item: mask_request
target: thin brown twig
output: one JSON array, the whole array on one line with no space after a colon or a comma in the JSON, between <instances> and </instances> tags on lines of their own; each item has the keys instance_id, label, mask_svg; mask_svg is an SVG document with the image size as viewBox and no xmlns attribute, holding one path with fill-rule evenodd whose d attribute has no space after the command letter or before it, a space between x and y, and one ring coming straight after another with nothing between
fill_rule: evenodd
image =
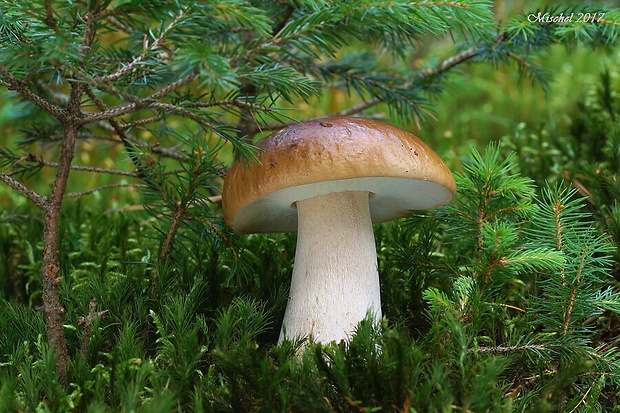
<instances>
[{"instance_id":1,"label":"thin brown twig","mask_svg":"<svg viewBox=\"0 0 620 413\"><path fill-rule=\"evenodd\" d=\"M587 257L589 246L585 245L581 254L580 261L577 270L576 276L571 289L571 293L567 307L566 311L564 315L563 335L565 336L568 332L571 323L572 315L577 297L578 289L581 283L581 277Z\"/></svg>"},{"instance_id":2,"label":"thin brown twig","mask_svg":"<svg viewBox=\"0 0 620 413\"><path fill-rule=\"evenodd\" d=\"M150 150L154 153L173 159L180 161L185 161L187 160L187 156L179 153L172 147L171 148L159 146L160 145L150 146Z\"/></svg>"},{"instance_id":3,"label":"thin brown twig","mask_svg":"<svg viewBox=\"0 0 620 413\"><path fill-rule=\"evenodd\" d=\"M56 20L53 13L52 2L52 0L45 0L45 7L46 13L45 22L51 29L56 30Z\"/></svg>"},{"instance_id":4,"label":"thin brown twig","mask_svg":"<svg viewBox=\"0 0 620 413\"><path fill-rule=\"evenodd\" d=\"M16 79L6 67L0 65L0 72L5 78L7 80L2 82L2 86L6 87L7 89L16 91L25 98L53 116L61 120L65 120L68 115L67 111L61 107L57 106L46 100L29 89L27 85Z\"/></svg>"},{"instance_id":5,"label":"thin brown twig","mask_svg":"<svg viewBox=\"0 0 620 413\"><path fill-rule=\"evenodd\" d=\"M128 152L133 163L137 170L137 176L143 178L143 179L148 177L149 173L140 160L131 150L133 145L135 145L126 134L117 120L113 118L110 118L106 120L119 138ZM94 92L90 87L86 87L86 93L93 101L101 111L105 111L107 108L106 104L98 97L96 96Z\"/></svg>"},{"instance_id":6,"label":"thin brown twig","mask_svg":"<svg viewBox=\"0 0 620 413\"><path fill-rule=\"evenodd\" d=\"M383 102L383 99L378 97L374 97L366 101L346 109L329 115L329 117L340 117L351 116L361 112L367 109Z\"/></svg>"},{"instance_id":7,"label":"thin brown twig","mask_svg":"<svg viewBox=\"0 0 620 413\"><path fill-rule=\"evenodd\" d=\"M7 175L0 171L0 180L16 191L21 195L25 197L34 203L39 209L43 210L46 206L46 198L33 190L25 186L8 175Z\"/></svg>"},{"instance_id":8,"label":"thin brown twig","mask_svg":"<svg viewBox=\"0 0 620 413\"><path fill-rule=\"evenodd\" d=\"M138 175L133 172L112 169L95 167L76 165L72 165L68 168L72 170L96 173L102 173L114 175L119 175L133 177L138 177ZM28 155L25 157L27 162L33 162L32 167L26 167L13 171L5 176L9 177L30 170L44 166L47 167L56 168L60 167L59 163L46 161L44 160L35 158L34 155Z\"/></svg>"},{"instance_id":9,"label":"thin brown twig","mask_svg":"<svg viewBox=\"0 0 620 413\"><path fill-rule=\"evenodd\" d=\"M442 61L436 66L433 68L425 69L419 73L419 77L423 77L426 78L436 76L445 72L473 58L479 54L479 50L476 48L468 48Z\"/></svg>"},{"instance_id":10,"label":"thin brown twig","mask_svg":"<svg viewBox=\"0 0 620 413\"><path fill-rule=\"evenodd\" d=\"M116 17L112 15L108 15L105 19L111 27L112 27L118 30L123 31L127 33L131 33L135 31L131 27L125 25L119 21Z\"/></svg>"},{"instance_id":11,"label":"thin brown twig","mask_svg":"<svg viewBox=\"0 0 620 413\"><path fill-rule=\"evenodd\" d=\"M112 169L96 167L85 166L77 165L72 165L70 168L71 170L88 172L95 173L102 173L106 174L126 176L135 178L139 177L137 173L132 172ZM55 168L59 167L59 163L40 161L42 165Z\"/></svg>"},{"instance_id":12,"label":"thin brown twig","mask_svg":"<svg viewBox=\"0 0 620 413\"><path fill-rule=\"evenodd\" d=\"M77 198L104 190L108 189L133 187L136 188L146 188L149 186L144 184L121 183L116 184L112 184L104 185L84 191L80 192L65 193L65 198Z\"/></svg>"},{"instance_id":13,"label":"thin brown twig","mask_svg":"<svg viewBox=\"0 0 620 413\"><path fill-rule=\"evenodd\" d=\"M124 129L122 130L127 130L132 128L137 127L151 123L156 122L162 119L162 115L155 115L157 116L152 116L148 118L141 119L129 122L123 123L120 126Z\"/></svg>"},{"instance_id":14,"label":"thin brown twig","mask_svg":"<svg viewBox=\"0 0 620 413\"><path fill-rule=\"evenodd\" d=\"M123 212L136 211L144 211L146 206L142 205L130 205L128 206L121 207L119 208L115 208L104 211L103 215L107 215L115 213Z\"/></svg>"},{"instance_id":15,"label":"thin brown twig","mask_svg":"<svg viewBox=\"0 0 620 413\"><path fill-rule=\"evenodd\" d=\"M172 104L156 102L149 106L149 108L156 109L164 110L170 112L175 112L190 119L196 123L210 130L215 130L214 125L208 122L189 110Z\"/></svg>"},{"instance_id":16,"label":"thin brown twig","mask_svg":"<svg viewBox=\"0 0 620 413\"><path fill-rule=\"evenodd\" d=\"M593 389L597 382L597 381L601 374L599 373L600 374L596 374L596 378L594 379L589 387L583 396L577 404L569 413L573 413L577 411L579 409L580 405L584 403L590 393Z\"/></svg>"},{"instance_id":17,"label":"thin brown twig","mask_svg":"<svg viewBox=\"0 0 620 413\"><path fill-rule=\"evenodd\" d=\"M472 348L468 349L468 353L491 354L503 354L515 352L519 352L537 350L549 350L549 346L539 345L524 345L520 346L506 346L484 347Z\"/></svg>"},{"instance_id":18,"label":"thin brown twig","mask_svg":"<svg viewBox=\"0 0 620 413\"><path fill-rule=\"evenodd\" d=\"M190 83L195 79L198 74L198 70L196 68L192 73L183 78L177 80L171 83L167 86L152 94L144 100L157 100L162 98L173 92Z\"/></svg>"},{"instance_id":19,"label":"thin brown twig","mask_svg":"<svg viewBox=\"0 0 620 413\"><path fill-rule=\"evenodd\" d=\"M90 344L92 332L92 328L95 321L103 317L107 314L108 310L99 311L99 312L96 311L97 305L97 301L94 297L89 304L89 308L88 315L79 317L77 322L78 326L82 326L84 331L83 334L82 344L80 353L85 360L87 356L88 348Z\"/></svg>"},{"instance_id":20,"label":"thin brown twig","mask_svg":"<svg viewBox=\"0 0 620 413\"><path fill-rule=\"evenodd\" d=\"M134 97L123 96L131 103L120 105L94 113L85 113L81 120L81 125L85 125L91 123L103 120L109 120L127 114L146 109L157 109L166 111L179 113L201 125L213 130L213 126L196 115L184 107L166 103L162 103L154 101L164 96L163 92L169 93L181 87L193 79L191 75L174 83L144 99L137 99ZM100 87L100 83L93 86Z\"/></svg>"},{"instance_id":21,"label":"thin brown twig","mask_svg":"<svg viewBox=\"0 0 620 413\"><path fill-rule=\"evenodd\" d=\"M253 103L245 102L241 100L237 99L229 99L231 100L226 100L210 102L197 102L190 104L185 107L190 108L205 108L212 107L233 106L266 112L272 112L273 108L266 106Z\"/></svg>"}]
</instances>

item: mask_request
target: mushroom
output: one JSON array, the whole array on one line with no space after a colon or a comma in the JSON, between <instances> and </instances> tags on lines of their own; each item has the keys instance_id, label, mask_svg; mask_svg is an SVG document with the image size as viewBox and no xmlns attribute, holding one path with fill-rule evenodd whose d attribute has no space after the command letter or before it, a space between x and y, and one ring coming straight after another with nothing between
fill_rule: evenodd
<instances>
[{"instance_id":1,"label":"mushroom","mask_svg":"<svg viewBox=\"0 0 620 413\"><path fill-rule=\"evenodd\" d=\"M456 185L450 170L437 154L411 133L380 121L351 117L342 117L310 121L291 126L257 142L259 163L237 162L230 168L223 186L222 198L225 220L232 229L244 233L288 232L298 230L298 236L290 292L279 340L311 336L316 342L345 341L360 321L369 315L376 322L382 317L376 251L372 224L401 218L411 210L427 210L449 203L455 194Z\"/></svg>"}]
</instances>

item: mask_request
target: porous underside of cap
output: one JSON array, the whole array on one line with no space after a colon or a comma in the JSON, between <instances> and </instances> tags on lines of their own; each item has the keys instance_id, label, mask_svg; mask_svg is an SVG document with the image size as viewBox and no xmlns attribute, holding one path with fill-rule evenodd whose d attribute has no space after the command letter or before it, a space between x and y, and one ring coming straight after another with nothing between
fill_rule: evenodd
<instances>
[{"instance_id":1,"label":"porous underside of cap","mask_svg":"<svg viewBox=\"0 0 620 413\"><path fill-rule=\"evenodd\" d=\"M245 233L262 232L287 232L297 230L297 214L295 202L331 192L364 191L369 193L372 222L383 222L399 218L411 210L431 209L450 202L456 190L455 181L449 169L437 154L414 135L386 123L362 118L329 118L294 125L257 142L259 164L234 163L226 178L223 190L223 205L226 222L234 230Z\"/></svg>"}]
</instances>

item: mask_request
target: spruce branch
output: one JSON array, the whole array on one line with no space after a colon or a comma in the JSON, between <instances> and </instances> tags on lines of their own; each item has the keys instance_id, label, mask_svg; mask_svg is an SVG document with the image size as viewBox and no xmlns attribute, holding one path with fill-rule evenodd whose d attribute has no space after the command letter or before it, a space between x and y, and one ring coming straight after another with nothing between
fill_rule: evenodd
<instances>
[{"instance_id":1,"label":"spruce branch","mask_svg":"<svg viewBox=\"0 0 620 413\"><path fill-rule=\"evenodd\" d=\"M160 262L164 262L167 257L174 238L180 227L182 220L186 218L185 213L190 204L187 203L181 203L177 209L172 212L171 217L171 223L169 227L164 240L161 247L159 257ZM153 283L152 292L155 288Z\"/></svg>"},{"instance_id":2,"label":"spruce branch","mask_svg":"<svg viewBox=\"0 0 620 413\"><path fill-rule=\"evenodd\" d=\"M134 148L135 146L119 123L115 118L110 118L106 120L119 138L128 152L131 159L138 172L138 176L144 179L149 179L150 174L145 166L141 162L134 152ZM94 92L92 88L86 86L85 91L86 93L96 105L99 110L103 111L107 111L107 106ZM97 121L98 123L102 121Z\"/></svg>"},{"instance_id":3,"label":"spruce branch","mask_svg":"<svg viewBox=\"0 0 620 413\"><path fill-rule=\"evenodd\" d=\"M193 208L194 201L203 182L206 176L212 172L208 166L200 161L192 165L190 164L185 171L187 174L187 186L182 194L177 191L177 195L182 199L177 200L176 196L171 197L165 189L165 182L161 182L156 185L161 197L166 204L170 213L171 222L161 248L159 258L162 262L167 258L173 241L183 221L189 218L188 211Z\"/></svg>"},{"instance_id":4,"label":"spruce branch","mask_svg":"<svg viewBox=\"0 0 620 413\"><path fill-rule=\"evenodd\" d=\"M106 212L106 214L127 211L142 210L146 209L144 205L131 205L131 206L119 208L112 209ZM139 226L144 226L155 221L161 220L167 217L162 213L153 216L141 222ZM222 195L214 195L206 198L205 197L205 201L216 204L220 204L222 199ZM203 218L199 218L200 222L202 222L206 224L216 232L224 237L224 234L220 231L216 231L217 226L210 221L206 220ZM188 210L192 209L196 207L193 203L188 209ZM177 206L180 202L176 202Z\"/></svg>"},{"instance_id":5,"label":"spruce branch","mask_svg":"<svg viewBox=\"0 0 620 413\"><path fill-rule=\"evenodd\" d=\"M434 76L438 76L470 60L480 54L480 49L472 47L462 51L450 57L443 60L433 68L430 68L420 71L419 77L424 78L429 78ZM497 37L498 42L504 37L501 35Z\"/></svg>"},{"instance_id":6,"label":"spruce branch","mask_svg":"<svg viewBox=\"0 0 620 413\"><path fill-rule=\"evenodd\" d=\"M397 88L407 90L414 87L414 82L418 82L433 78L444 74L473 59L481 54L481 48L471 47L441 61L435 67L429 68L419 71L417 78L406 82ZM372 107L385 102L385 98L380 96L375 96L361 103L330 115L331 116L351 116L362 112ZM501 42L504 38L504 34L499 34L496 39L496 43Z\"/></svg>"},{"instance_id":7,"label":"spruce branch","mask_svg":"<svg viewBox=\"0 0 620 413\"><path fill-rule=\"evenodd\" d=\"M184 107L172 104L166 103L154 103L148 106L151 109L157 109L166 111L170 113L176 113L189 119L193 121L197 124L203 127L204 129L212 131L219 135L216 125L208 121L203 117Z\"/></svg>"},{"instance_id":8,"label":"spruce branch","mask_svg":"<svg viewBox=\"0 0 620 413\"><path fill-rule=\"evenodd\" d=\"M418 77L404 83L396 88L396 90L408 90L414 87L414 83L442 75L451 70L469 61L480 54L480 49L476 48L470 48L443 60L434 67L422 70L418 73ZM340 111L328 114L329 117L353 116L380 104L385 103L386 99L385 95L374 95L360 103ZM270 130L279 130L287 125L283 123L272 123L268 125ZM378 87L383 88L381 84L375 81L373 84ZM503 35L497 36L497 41L502 41ZM253 129L251 134L257 133L259 129Z\"/></svg>"},{"instance_id":9,"label":"spruce branch","mask_svg":"<svg viewBox=\"0 0 620 413\"><path fill-rule=\"evenodd\" d=\"M590 394L597 383L597 379L603 374L601 373L595 373L595 378L590 385L584 394L579 401L569 413L574 413L579 410L579 407L583 404L584 404Z\"/></svg>"},{"instance_id":10,"label":"spruce branch","mask_svg":"<svg viewBox=\"0 0 620 413\"><path fill-rule=\"evenodd\" d=\"M149 124L154 123L163 119L163 115L156 115L146 118L132 121L121 123L120 126L123 130L126 130L145 125Z\"/></svg>"},{"instance_id":11,"label":"spruce branch","mask_svg":"<svg viewBox=\"0 0 620 413\"><path fill-rule=\"evenodd\" d=\"M155 110L162 110L168 112L177 113L192 120L206 129L211 130L216 130L215 126L199 115L184 107L174 104L155 101L150 98L144 99L134 99L134 102L114 107L90 114L85 114L80 123L84 125L102 120L109 120L127 114L133 113L142 110L150 109Z\"/></svg>"},{"instance_id":12,"label":"spruce branch","mask_svg":"<svg viewBox=\"0 0 620 413\"><path fill-rule=\"evenodd\" d=\"M123 115L139 111L139 110L147 108L154 103L143 100L137 100L132 97L132 103L123 104L112 108L103 110L99 112L85 114L80 123L83 125L103 120L110 120Z\"/></svg>"},{"instance_id":13,"label":"spruce branch","mask_svg":"<svg viewBox=\"0 0 620 413\"><path fill-rule=\"evenodd\" d=\"M205 218L201 218L201 222L205 224L224 241L228 249L233 255L236 259L240 259L239 251L236 249L229 237L224 234L220 228L211 221ZM221 202L221 196L214 196L209 198L210 202Z\"/></svg>"},{"instance_id":14,"label":"spruce branch","mask_svg":"<svg viewBox=\"0 0 620 413\"><path fill-rule=\"evenodd\" d=\"M187 11L181 9L178 15L160 32L159 36L154 39L150 45L146 39L146 35L145 33L144 51L140 55L136 57L129 63L111 74L94 78L95 81L104 83L108 83L116 81L133 70L148 58L149 54L153 52L161 46L166 37L187 14ZM127 31L126 26L119 23L121 28ZM109 19L113 19L113 23L117 21L112 16L108 16Z\"/></svg>"},{"instance_id":15,"label":"spruce branch","mask_svg":"<svg viewBox=\"0 0 620 413\"><path fill-rule=\"evenodd\" d=\"M13 179L11 176L7 175L0 171L0 180L16 191L21 195L28 199L36 205L39 209L43 210L46 206L46 198L33 190L25 186L19 182Z\"/></svg>"},{"instance_id":16,"label":"spruce branch","mask_svg":"<svg viewBox=\"0 0 620 413\"><path fill-rule=\"evenodd\" d=\"M383 103L383 99L377 97L373 97L363 102L341 111L330 114L330 116L335 117L348 116L352 116L360 113L367 109L368 109L381 103Z\"/></svg>"},{"instance_id":17,"label":"spruce branch","mask_svg":"<svg viewBox=\"0 0 620 413\"><path fill-rule=\"evenodd\" d=\"M168 86L164 87L158 91L149 96L146 100L157 100L165 97L184 86L190 83L195 79L199 72L197 68L188 75L170 83Z\"/></svg>"},{"instance_id":18,"label":"spruce branch","mask_svg":"<svg viewBox=\"0 0 620 413\"><path fill-rule=\"evenodd\" d=\"M268 112L274 111L274 107L244 101L240 99L230 99L228 100L224 100L209 102L195 102L185 105L185 107L190 108L199 108L220 107L231 106L246 109L253 111Z\"/></svg>"},{"instance_id":19,"label":"spruce branch","mask_svg":"<svg viewBox=\"0 0 620 413\"><path fill-rule=\"evenodd\" d=\"M94 298L90 301L89 306L88 315L79 317L77 322L78 326L83 327L83 335L82 344L81 348L80 353L85 360L87 358L88 348L90 344L92 333L92 328L95 321L104 317L108 312L108 310L96 311L98 303L96 299Z\"/></svg>"},{"instance_id":20,"label":"spruce branch","mask_svg":"<svg viewBox=\"0 0 620 413\"><path fill-rule=\"evenodd\" d=\"M71 165L70 168L71 170L112 175L126 176L136 178L140 176L133 172L126 171L107 168L85 166L79 165ZM44 166L54 168L59 168L61 164L54 162L50 162L42 160L38 160L35 166L37 167Z\"/></svg>"},{"instance_id":21,"label":"spruce branch","mask_svg":"<svg viewBox=\"0 0 620 413\"><path fill-rule=\"evenodd\" d=\"M530 344L526 345L506 346L482 347L471 348L467 350L469 353L480 354L503 354L523 352L533 351L537 352L542 351L554 351L554 349L548 345L536 344Z\"/></svg>"},{"instance_id":22,"label":"spruce branch","mask_svg":"<svg viewBox=\"0 0 620 413\"><path fill-rule=\"evenodd\" d=\"M24 83L16 79L6 67L0 65L0 73L6 80L2 83L7 89L15 91L25 98L33 103L37 106L60 120L65 120L68 114L66 110L49 102L34 92Z\"/></svg>"},{"instance_id":23,"label":"spruce branch","mask_svg":"<svg viewBox=\"0 0 620 413\"><path fill-rule=\"evenodd\" d=\"M569 328L571 324L571 320L575 304L582 279L582 275L588 254L589 245L584 245L571 289L570 294L566 308L566 310L563 315L564 319L564 323L562 333L565 337L567 335ZM562 272L562 277L564 274Z\"/></svg>"},{"instance_id":24,"label":"spruce branch","mask_svg":"<svg viewBox=\"0 0 620 413\"><path fill-rule=\"evenodd\" d=\"M121 105L114 108L108 109L100 98L88 87L87 93L100 110L97 114L85 113L82 120L82 125L107 120L135 112L152 107L159 100L167 96L193 81L196 77L198 73L197 68L188 75L176 80L145 98L139 98L131 95L107 83L103 83L96 80L96 78L92 78L80 71L76 71L80 76L80 80L86 81L92 88L101 90L109 94L122 97L130 103L125 105ZM130 126L123 126L126 129Z\"/></svg>"},{"instance_id":25,"label":"spruce branch","mask_svg":"<svg viewBox=\"0 0 620 413\"><path fill-rule=\"evenodd\" d=\"M80 192L65 193L65 198L80 198L86 195L92 194L98 192L109 189L122 188L148 188L148 186L144 184L130 183L120 183L116 184L112 184L104 185L94 188Z\"/></svg>"},{"instance_id":26,"label":"spruce branch","mask_svg":"<svg viewBox=\"0 0 620 413\"><path fill-rule=\"evenodd\" d=\"M56 22L56 18L55 20L54 13L52 4L52 0L45 0L45 8L46 16L44 21L48 25L50 29L55 30L57 29Z\"/></svg>"},{"instance_id":27,"label":"spruce branch","mask_svg":"<svg viewBox=\"0 0 620 413\"><path fill-rule=\"evenodd\" d=\"M113 96L118 96L129 102L134 103L141 99L135 96L134 96L118 87L114 86L109 83L99 82L94 78L88 75L79 69L74 69L76 76L79 76L79 80L89 85L86 91L88 96L92 99L96 106L101 110L101 106L103 102L102 98L98 96L94 93L94 90L99 90Z\"/></svg>"},{"instance_id":28,"label":"spruce branch","mask_svg":"<svg viewBox=\"0 0 620 413\"><path fill-rule=\"evenodd\" d=\"M511 24L505 30L500 32L495 38L486 45L470 47L442 61L434 67L422 70L418 73L418 81L439 76L464 63L475 59L480 62L488 60L494 62L507 59L515 61L523 73L529 74L533 81L538 81L545 89L547 85L544 72L537 66L532 63L523 55L519 53L518 48L511 49L508 44L515 41L515 30ZM384 102L385 98L381 96L375 96L358 105L334 114L334 116L341 114L352 115ZM416 6L433 7L440 5L447 6L465 7L469 5L456 2L442 2L434 3L425 3L415 4ZM524 48L524 54L535 53L546 46L542 43L538 44L532 43L530 49ZM405 89L414 87L412 80L403 84L400 88ZM561 42L560 37L551 37L550 42ZM528 41L535 43L535 36ZM614 22L614 26L620 25L620 22Z\"/></svg>"},{"instance_id":29,"label":"spruce branch","mask_svg":"<svg viewBox=\"0 0 620 413\"><path fill-rule=\"evenodd\" d=\"M154 153L179 161L187 161L188 156L182 153L180 153L176 150L178 146L172 147L163 147L159 145L154 145L149 148Z\"/></svg>"},{"instance_id":30,"label":"spruce branch","mask_svg":"<svg viewBox=\"0 0 620 413\"><path fill-rule=\"evenodd\" d=\"M564 206L559 199L554 202L553 208L553 213L555 232L556 248L559 252L564 250L564 240L563 242L564 234L564 230L562 222L562 213ZM563 280L565 275L562 275Z\"/></svg>"}]
</instances>

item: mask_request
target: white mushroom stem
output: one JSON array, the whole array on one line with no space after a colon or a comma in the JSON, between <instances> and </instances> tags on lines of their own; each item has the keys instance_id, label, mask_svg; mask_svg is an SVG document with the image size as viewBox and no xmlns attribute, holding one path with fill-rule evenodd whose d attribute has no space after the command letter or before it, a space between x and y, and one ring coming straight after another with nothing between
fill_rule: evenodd
<instances>
[{"instance_id":1,"label":"white mushroom stem","mask_svg":"<svg viewBox=\"0 0 620 413\"><path fill-rule=\"evenodd\" d=\"M378 321L381 317L380 293L375 244L369 209L369 192L339 192L314 197L296 203L298 211L298 239L290 293L279 341L311 335L315 341L326 343L346 339L353 333L356 325L370 313Z\"/></svg>"}]
</instances>

